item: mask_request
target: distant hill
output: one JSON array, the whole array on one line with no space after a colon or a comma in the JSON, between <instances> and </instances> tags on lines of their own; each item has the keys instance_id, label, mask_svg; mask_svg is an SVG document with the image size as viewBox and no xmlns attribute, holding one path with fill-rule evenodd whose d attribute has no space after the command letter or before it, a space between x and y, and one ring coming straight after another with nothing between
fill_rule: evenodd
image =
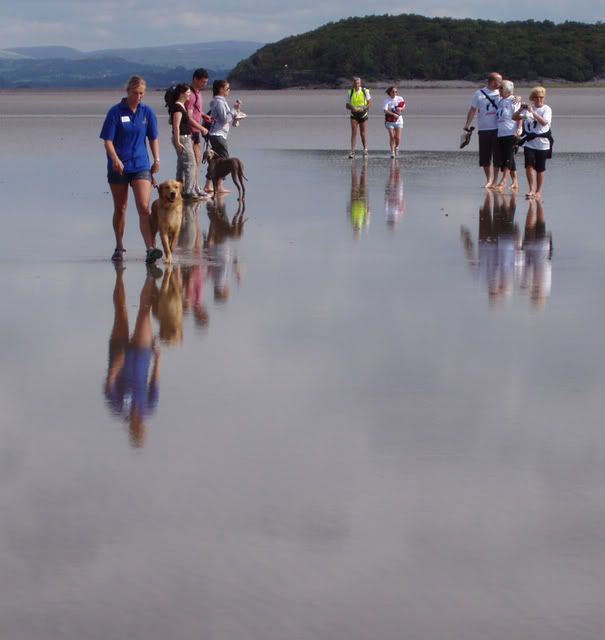
<instances>
[{"instance_id":1,"label":"distant hill","mask_svg":"<svg viewBox=\"0 0 605 640\"><path fill-rule=\"evenodd\" d=\"M41 59L53 59L57 58L69 60L70 59L78 59L86 56L85 53L71 47L59 46L36 46L32 47L19 47L6 49L3 51L15 53L26 58Z\"/></svg>"},{"instance_id":2,"label":"distant hill","mask_svg":"<svg viewBox=\"0 0 605 640\"><path fill-rule=\"evenodd\" d=\"M129 76L135 74L144 75L149 87L164 87L175 81L189 81L194 69L202 65L208 69L211 81L217 77L225 77L238 61L254 52L262 43L243 41L222 41L204 43L130 49L113 49L85 52L67 47L22 47L0 50L0 88L110 88L123 86Z\"/></svg>"},{"instance_id":3,"label":"distant hill","mask_svg":"<svg viewBox=\"0 0 605 640\"><path fill-rule=\"evenodd\" d=\"M556 78L575 82L592 80L605 74L605 23L587 24L572 22L557 24L548 21L500 22L468 19L432 18L409 14L395 16L386 15L347 19L325 25L313 31L266 45L238 64L230 75L230 81L246 88L280 88L293 86L332 85L358 74L366 81L387 81L400 79L453 80L476 80L484 78L489 71L495 69L514 79L535 80L542 78Z\"/></svg>"}]
</instances>

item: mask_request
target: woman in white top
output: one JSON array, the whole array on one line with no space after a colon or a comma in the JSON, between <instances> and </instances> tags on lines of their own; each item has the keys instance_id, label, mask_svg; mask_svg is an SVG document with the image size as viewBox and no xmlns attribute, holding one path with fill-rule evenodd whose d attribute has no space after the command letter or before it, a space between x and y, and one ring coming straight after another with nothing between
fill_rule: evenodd
<instances>
[{"instance_id":1,"label":"woman in white top","mask_svg":"<svg viewBox=\"0 0 605 640\"><path fill-rule=\"evenodd\" d=\"M391 158L395 158L398 154L401 137L401 133L403 126L403 120L402 113L405 109L405 100L401 97L397 95L397 89L394 85L387 88L385 92L388 97L384 102L385 127L388 133Z\"/></svg>"},{"instance_id":2,"label":"woman in white top","mask_svg":"<svg viewBox=\"0 0 605 640\"><path fill-rule=\"evenodd\" d=\"M529 98L532 104L522 104L519 110L513 116L514 120L523 122L524 145L526 175L529 189L526 198L531 199L540 199L543 185L546 160L550 155L552 140L550 129L552 118L552 110L545 102L546 91L544 87L534 87L530 93Z\"/></svg>"},{"instance_id":3,"label":"woman in white top","mask_svg":"<svg viewBox=\"0 0 605 640\"><path fill-rule=\"evenodd\" d=\"M514 84L509 80L503 80L499 89L501 98L498 104L498 108L496 113L498 126L497 133L497 167L502 171L502 175L494 190L505 191L508 174L511 176L511 191L518 192L518 182L515 158L515 147L522 129L521 121L513 121L513 116L518 107L517 99L513 96Z\"/></svg>"}]
</instances>

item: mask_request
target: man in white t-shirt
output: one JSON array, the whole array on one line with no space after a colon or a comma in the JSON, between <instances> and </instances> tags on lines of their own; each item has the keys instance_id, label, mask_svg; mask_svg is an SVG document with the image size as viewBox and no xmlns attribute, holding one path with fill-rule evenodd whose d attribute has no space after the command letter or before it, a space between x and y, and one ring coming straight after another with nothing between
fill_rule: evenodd
<instances>
[{"instance_id":1,"label":"man in white t-shirt","mask_svg":"<svg viewBox=\"0 0 605 640\"><path fill-rule=\"evenodd\" d=\"M502 82L502 75L496 72L491 72L488 77L486 86L478 90L474 94L468 111L464 130L468 131L476 114L478 114L479 163L483 169L487 180L485 188L492 188L496 185L498 171L497 166L498 162L497 153L497 113L498 103L500 99L499 88Z\"/></svg>"}]
</instances>

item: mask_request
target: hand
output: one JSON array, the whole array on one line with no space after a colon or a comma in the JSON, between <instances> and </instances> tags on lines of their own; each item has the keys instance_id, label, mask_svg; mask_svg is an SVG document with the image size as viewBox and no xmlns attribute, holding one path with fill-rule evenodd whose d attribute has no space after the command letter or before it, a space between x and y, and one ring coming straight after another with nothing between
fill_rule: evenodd
<instances>
[{"instance_id":1,"label":"hand","mask_svg":"<svg viewBox=\"0 0 605 640\"><path fill-rule=\"evenodd\" d=\"M180 142L176 145L176 149L178 153L181 153L186 150L185 149L184 144L183 146Z\"/></svg>"},{"instance_id":2,"label":"hand","mask_svg":"<svg viewBox=\"0 0 605 640\"><path fill-rule=\"evenodd\" d=\"M202 128L200 132L203 137L204 135L204 137L208 135L209 131L207 128L203 127Z\"/></svg>"},{"instance_id":3,"label":"hand","mask_svg":"<svg viewBox=\"0 0 605 640\"><path fill-rule=\"evenodd\" d=\"M160 161L155 159L151 167L151 174L156 173L159 171L160 165Z\"/></svg>"},{"instance_id":4,"label":"hand","mask_svg":"<svg viewBox=\"0 0 605 640\"><path fill-rule=\"evenodd\" d=\"M120 175L122 175L124 171L124 165L119 158L115 157L117 158L113 160L113 170Z\"/></svg>"}]
</instances>

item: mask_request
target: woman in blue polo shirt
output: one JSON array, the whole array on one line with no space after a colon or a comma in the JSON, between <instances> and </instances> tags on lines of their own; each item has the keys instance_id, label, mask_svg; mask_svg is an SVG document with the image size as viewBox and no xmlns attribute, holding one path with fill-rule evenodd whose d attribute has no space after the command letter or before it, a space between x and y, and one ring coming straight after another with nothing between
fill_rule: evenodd
<instances>
[{"instance_id":1,"label":"woman in blue polo shirt","mask_svg":"<svg viewBox=\"0 0 605 640\"><path fill-rule=\"evenodd\" d=\"M103 139L108 161L108 180L114 203L113 224L116 241L116 247L112 256L112 261L121 261L125 250L123 244L128 196L128 184L132 187L139 216L139 226L146 248L146 263L152 263L163 255L160 249L155 248L155 240L152 235L150 225L150 217L151 175L159 170L159 149L157 119L153 110L142 102L146 87L145 80L139 76L132 76L127 83L127 96L108 111L99 137ZM150 167L146 143L148 138L154 161Z\"/></svg>"}]
</instances>

